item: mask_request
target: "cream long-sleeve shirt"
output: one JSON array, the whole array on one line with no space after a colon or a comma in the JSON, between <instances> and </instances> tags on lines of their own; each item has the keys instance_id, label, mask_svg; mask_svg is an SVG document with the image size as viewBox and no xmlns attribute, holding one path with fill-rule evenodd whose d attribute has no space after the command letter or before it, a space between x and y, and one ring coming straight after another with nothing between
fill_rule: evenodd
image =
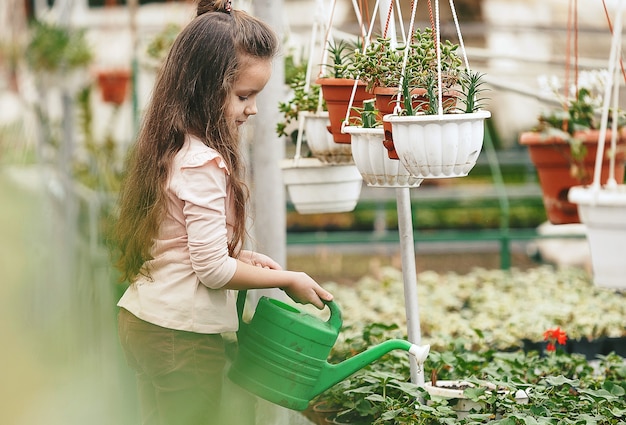
<instances>
[{"instance_id":1,"label":"cream long-sleeve shirt","mask_svg":"<svg viewBox=\"0 0 626 425\"><path fill-rule=\"evenodd\" d=\"M236 291L221 289L231 279L237 268L236 260L228 255L227 241L232 229L233 220L229 186L229 172L221 156L196 138L188 136L183 146L173 159L167 189L168 200L167 213L160 227L152 252L154 258L147 263L150 277L140 276L125 292L118 304L143 320L166 328L203 333L219 333L237 331Z\"/></svg>"}]
</instances>

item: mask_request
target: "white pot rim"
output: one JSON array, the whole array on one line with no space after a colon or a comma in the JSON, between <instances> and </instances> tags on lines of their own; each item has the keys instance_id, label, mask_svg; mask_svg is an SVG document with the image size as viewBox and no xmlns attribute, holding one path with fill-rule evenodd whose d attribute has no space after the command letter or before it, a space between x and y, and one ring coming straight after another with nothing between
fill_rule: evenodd
<instances>
[{"instance_id":1,"label":"white pot rim","mask_svg":"<svg viewBox=\"0 0 626 425\"><path fill-rule=\"evenodd\" d=\"M383 117L383 121L392 123L411 122L429 123L430 122L459 121L463 121L489 118L491 115L490 111L483 110L472 113L452 113L440 115L438 114L430 115L422 114L410 116L393 114L388 114Z\"/></svg>"},{"instance_id":2,"label":"white pot rim","mask_svg":"<svg viewBox=\"0 0 626 425\"><path fill-rule=\"evenodd\" d=\"M584 186L575 186L571 188L568 193L568 198L570 202L578 204L588 205L611 206L626 206L626 185L622 184L614 187Z\"/></svg>"},{"instance_id":3,"label":"white pot rim","mask_svg":"<svg viewBox=\"0 0 626 425\"><path fill-rule=\"evenodd\" d=\"M311 169L316 168L324 168L333 167L337 168L344 167L355 167L354 162L336 164L332 163L326 163L321 161L315 157L298 158L297 160L293 158L285 158L280 161L280 165L281 169L303 168L307 168Z\"/></svg>"},{"instance_id":4,"label":"white pot rim","mask_svg":"<svg viewBox=\"0 0 626 425\"><path fill-rule=\"evenodd\" d=\"M343 129L344 132L350 134L364 134L379 135L383 135L384 133L384 129L382 128L365 128L357 126L345 126Z\"/></svg>"}]
</instances>

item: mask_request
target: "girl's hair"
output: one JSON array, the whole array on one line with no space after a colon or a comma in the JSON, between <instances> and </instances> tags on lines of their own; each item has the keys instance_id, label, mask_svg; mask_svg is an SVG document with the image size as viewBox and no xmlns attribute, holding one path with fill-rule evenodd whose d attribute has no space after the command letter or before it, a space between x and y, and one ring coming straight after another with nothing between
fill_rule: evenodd
<instances>
[{"instance_id":1,"label":"girl's hair","mask_svg":"<svg viewBox=\"0 0 626 425\"><path fill-rule=\"evenodd\" d=\"M119 217L115 226L114 235L118 257L116 265L122 273L121 280L133 282L139 273L149 273L143 268L145 262L152 259L151 250L161 222L166 212L166 186L170 165L174 156L181 148L187 134L197 137L222 156L230 172L230 183L237 220L228 245L230 255L236 256L245 236L247 192L237 131L234 125L226 120L225 115L230 91L248 57L271 60L277 52L278 40L273 30L265 23L240 10L230 10L230 1L199 0L196 16L178 36L157 76L151 101L147 108L136 143L129 157L128 172L120 194Z\"/></svg>"}]
</instances>

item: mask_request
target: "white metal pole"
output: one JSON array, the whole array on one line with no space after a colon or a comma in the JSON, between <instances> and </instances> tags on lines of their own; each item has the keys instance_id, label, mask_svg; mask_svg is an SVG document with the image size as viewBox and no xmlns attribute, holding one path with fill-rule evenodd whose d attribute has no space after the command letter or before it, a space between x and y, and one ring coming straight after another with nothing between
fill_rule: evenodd
<instances>
[{"instance_id":1,"label":"white metal pole","mask_svg":"<svg viewBox=\"0 0 626 425\"><path fill-rule=\"evenodd\" d=\"M409 342L417 345L421 345L421 331L419 315L414 239L410 195L410 188L398 188L396 191L398 222L401 253L402 267L406 316L407 322L407 334ZM424 386L424 371L418 364L414 356L409 356L411 377L411 382L420 386Z\"/></svg>"}]
</instances>

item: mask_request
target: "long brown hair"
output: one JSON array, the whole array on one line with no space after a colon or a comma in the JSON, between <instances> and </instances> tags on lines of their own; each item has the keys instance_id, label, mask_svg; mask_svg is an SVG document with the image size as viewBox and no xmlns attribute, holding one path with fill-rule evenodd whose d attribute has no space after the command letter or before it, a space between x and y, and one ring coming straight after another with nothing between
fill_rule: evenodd
<instances>
[{"instance_id":1,"label":"long brown hair","mask_svg":"<svg viewBox=\"0 0 626 425\"><path fill-rule=\"evenodd\" d=\"M233 234L228 243L230 255L235 256L245 237L246 207L248 197L237 131L225 118L228 96L246 57L264 58L271 60L277 52L278 44L276 35L268 25L244 12L230 9L230 2L199 0L197 15L178 36L157 76L151 100L147 108L136 143L129 157L127 176L121 190L119 202L119 217L114 228L114 238L118 256L116 264L122 274L121 281L133 281L139 273L145 273L144 263L152 258L151 250L166 209L166 184L172 159L181 148L187 134L197 137L222 156L230 172L230 181L236 218Z\"/></svg>"}]
</instances>

